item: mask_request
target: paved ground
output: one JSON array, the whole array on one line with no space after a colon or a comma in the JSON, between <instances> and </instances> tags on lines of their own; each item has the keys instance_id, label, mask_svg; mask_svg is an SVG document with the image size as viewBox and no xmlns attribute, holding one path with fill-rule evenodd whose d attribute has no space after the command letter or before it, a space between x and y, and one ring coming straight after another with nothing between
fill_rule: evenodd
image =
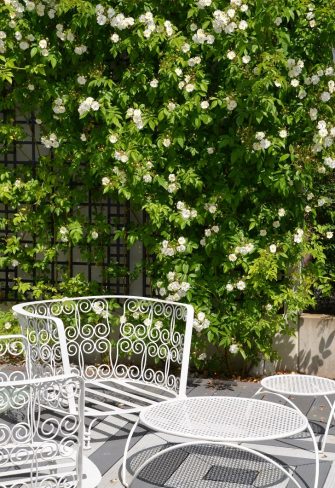
<instances>
[{"instance_id":1,"label":"paved ground","mask_svg":"<svg viewBox=\"0 0 335 488\"><path fill-rule=\"evenodd\" d=\"M150 463L132 483L130 488L154 488L158 487L181 488L293 488L297 486L278 469L254 456L232 448L203 445L199 447L182 448L162 456L155 462ZM99 488L121 488L120 477L121 460L126 439L135 417L130 415L127 419L116 417L110 417L98 425L92 433L92 449L85 453L98 467L103 477ZM314 465L312 445L307 433L292 438L258 444L257 448L289 468L302 488L314 488ZM132 442L127 469L130 481L135 469L142 464L149 455L159 451L174 443L176 439L162 434L155 434L142 427L138 427ZM188 396L215 395L225 395L251 397L260 386L256 383L248 383L233 381L211 381L196 379L189 383ZM318 440L322 434L329 409L324 401L298 398L294 401L308 417ZM331 430L325 456L321 458L319 488L335 488L335 425ZM266 397L274 401L274 397Z\"/></svg>"}]
</instances>

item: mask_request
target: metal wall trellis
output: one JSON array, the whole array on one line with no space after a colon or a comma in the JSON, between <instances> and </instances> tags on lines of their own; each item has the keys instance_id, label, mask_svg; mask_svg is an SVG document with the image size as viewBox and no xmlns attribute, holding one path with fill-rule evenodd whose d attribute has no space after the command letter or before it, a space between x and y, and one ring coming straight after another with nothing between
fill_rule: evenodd
<instances>
[{"instance_id":1,"label":"metal wall trellis","mask_svg":"<svg viewBox=\"0 0 335 488\"><path fill-rule=\"evenodd\" d=\"M48 283L57 284L61 279L59 270L66 268L70 277L81 273L90 281L96 281L100 286L103 293L129 294L129 278L127 273L113 276L105 272L113 263L125 270L129 270L130 266L129 259L129 252L124 242L118 239L103 244L103 262L96 263L85 259L78 246L70 248L67 255L59 254L51 264L48 273ZM46 154L45 149L41 144L39 134L39 127L33 114L26 117L19 113L0 113L0 120L23 128L26 135L25 139L13 143L10 149L2 150L0 145L0 171L14 171L18 176L29 168L32 175L34 175L39 156ZM106 223L111 226L113 234L118 228L128 226L130 219L130 210L128 202L124 204L101 196L97 202L91 191L87 191L84 201L80 203L80 211L84 213L89 224L94 224L94 208L98 207L104 216ZM38 273L35 269L29 274L24 273L19 266L12 265L0 270L0 301L14 301L18 299L17 295L13 289L16 277L27 283L35 283L38 278ZM0 218L10 219L16 211L0 201ZM36 239L34 235L25 237L21 242L24 246L34 246ZM0 241L7 238L11 235L11 230L7 227L0 229Z\"/></svg>"}]
</instances>

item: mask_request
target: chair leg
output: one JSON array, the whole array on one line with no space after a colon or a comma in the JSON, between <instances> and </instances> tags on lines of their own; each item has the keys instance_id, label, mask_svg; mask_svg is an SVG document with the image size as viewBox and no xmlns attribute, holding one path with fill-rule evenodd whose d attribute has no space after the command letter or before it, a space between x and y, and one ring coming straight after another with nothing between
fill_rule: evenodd
<instances>
[{"instance_id":1,"label":"chair leg","mask_svg":"<svg viewBox=\"0 0 335 488\"><path fill-rule=\"evenodd\" d=\"M121 483L127 488L128 484L126 480L126 466L127 456L131 439L139 423L139 418L138 418L132 428L128 436L124 450L122 466L121 477Z\"/></svg>"},{"instance_id":2,"label":"chair leg","mask_svg":"<svg viewBox=\"0 0 335 488\"><path fill-rule=\"evenodd\" d=\"M83 449L86 450L92 449L91 448L91 431L94 423L97 422L97 419L93 419L89 424L88 426L85 426L84 433L84 445Z\"/></svg>"}]
</instances>

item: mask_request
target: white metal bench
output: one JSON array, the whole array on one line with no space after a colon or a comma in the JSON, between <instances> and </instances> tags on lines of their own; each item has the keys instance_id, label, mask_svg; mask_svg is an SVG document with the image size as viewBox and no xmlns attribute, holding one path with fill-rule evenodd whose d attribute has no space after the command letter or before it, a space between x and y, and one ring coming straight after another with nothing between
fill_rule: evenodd
<instances>
[{"instance_id":1,"label":"white metal bench","mask_svg":"<svg viewBox=\"0 0 335 488\"><path fill-rule=\"evenodd\" d=\"M143 297L111 296L67 298L56 300L32 302L15 305L13 309L19 320L23 335L29 340L33 362L33 375L39 376L78 373L85 382L85 416L89 421L85 429L85 447L89 449L92 426L95 422L110 415L121 415L140 412L143 408L166 399L185 397L194 312L191 305Z\"/></svg>"}]
</instances>

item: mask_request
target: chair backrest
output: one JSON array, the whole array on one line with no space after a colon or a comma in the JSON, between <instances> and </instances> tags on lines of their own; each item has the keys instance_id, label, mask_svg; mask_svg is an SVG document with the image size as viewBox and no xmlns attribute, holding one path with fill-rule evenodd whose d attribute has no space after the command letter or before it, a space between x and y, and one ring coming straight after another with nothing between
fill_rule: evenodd
<instances>
[{"instance_id":1,"label":"chair backrest","mask_svg":"<svg viewBox=\"0 0 335 488\"><path fill-rule=\"evenodd\" d=\"M0 336L0 488L82 488L82 467L84 395L83 380L76 376L64 376L39 378L31 378L31 358L26 338L18 336ZM71 405L76 405L76 412L71 414Z\"/></svg>"},{"instance_id":2,"label":"chair backrest","mask_svg":"<svg viewBox=\"0 0 335 488\"><path fill-rule=\"evenodd\" d=\"M150 298L108 295L104 296L83 297L25 303L13 306L21 325L23 334L40 345L35 355L42 363L42 367L48 369L43 362L46 357L50 370L56 370L63 358L63 371L68 372L68 364L64 365L64 332L67 352L71 365L71 370L77 372L84 378L91 381L114 378L134 381L154 385L181 395L185 395L194 312L191 305Z\"/></svg>"}]
</instances>

